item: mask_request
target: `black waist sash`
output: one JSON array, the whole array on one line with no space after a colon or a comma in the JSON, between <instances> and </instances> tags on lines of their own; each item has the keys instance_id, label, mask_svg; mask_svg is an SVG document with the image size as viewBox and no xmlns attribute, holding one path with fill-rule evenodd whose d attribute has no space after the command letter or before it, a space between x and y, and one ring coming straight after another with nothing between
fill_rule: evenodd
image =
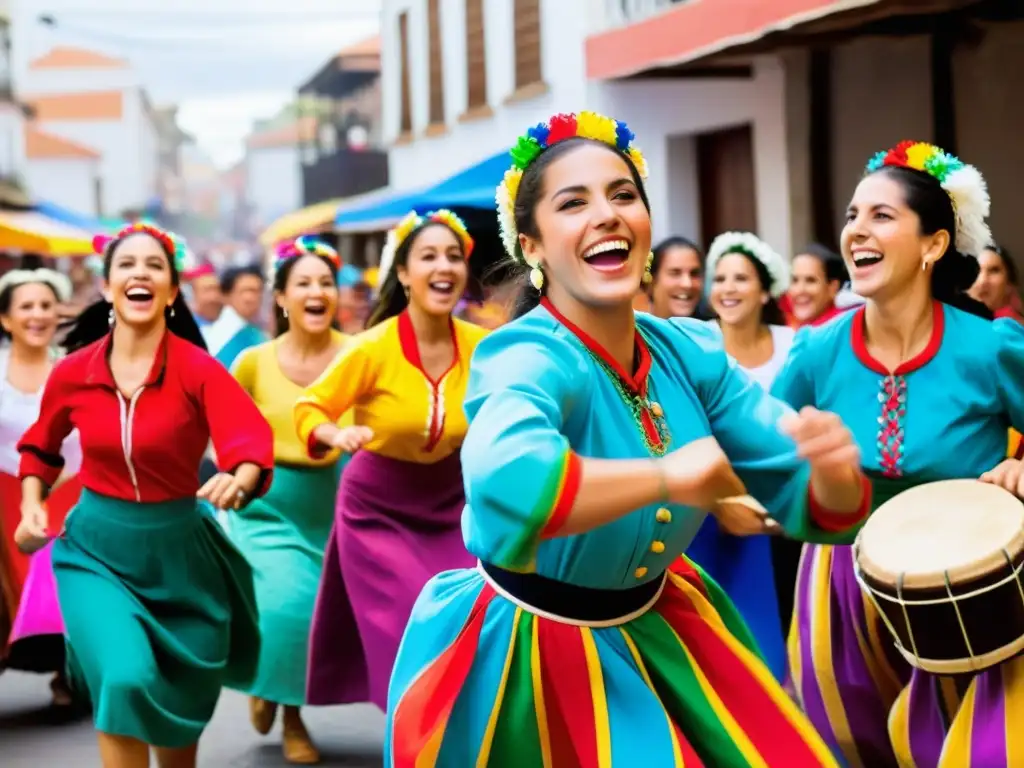
<instances>
[{"instance_id":1,"label":"black waist sash","mask_svg":"<svg viewBox=\"0 0 1024 768\"><path fill-rule=\"evenodd\" d=\"M623 589L599 589L579 586L556 580L533 573L519 573L506 570L487 562L481 562L481 568L494 583L517 600L540 611L573 621L584 622L600 622L613 621L641 610L659 593L664 578L657 578L637 586Z\"/></svg>"}]
</instances>

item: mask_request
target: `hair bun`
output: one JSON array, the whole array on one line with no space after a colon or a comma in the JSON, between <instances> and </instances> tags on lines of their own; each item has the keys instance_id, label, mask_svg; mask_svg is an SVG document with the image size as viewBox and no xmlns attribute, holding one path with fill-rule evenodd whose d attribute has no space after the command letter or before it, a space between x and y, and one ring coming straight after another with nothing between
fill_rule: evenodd
<instances>
[{"instance_id":1,"label":"hair bun","mask_svg":"<svg viewBox=\"0 0 1024 768\"><path fill-rule=\"evenodd\" d=\"M962 254L958 251L950 249L939 263L948 262L946 266L950 287L957 292L966 292L974 285L980 272L980 266L976 258Z\"/></svg>"}]
</instances>

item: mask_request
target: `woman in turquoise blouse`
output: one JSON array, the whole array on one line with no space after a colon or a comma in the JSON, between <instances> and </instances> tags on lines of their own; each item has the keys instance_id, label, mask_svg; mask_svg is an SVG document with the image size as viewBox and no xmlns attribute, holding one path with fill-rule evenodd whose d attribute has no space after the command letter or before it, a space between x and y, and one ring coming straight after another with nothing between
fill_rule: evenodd
<instances>
[{"instance_id":1,"label":"woman in turquoise blouse","mask_svg":"<svg viewBox=\"0 0 1024 768\"><path fill-rule=\"evenodd\" d=\"M772 391L795 408L811 406L838 413L850 427L862 452L863 469L873 478L875 505L914 485L948 478L976 478L999 483L1019 494L1020 462L1005 459L1007 427L1024 425L1024 326L1012 320L992 320L990 311L965 295L979 271L974 255L988 243L988 197L978 171L930 145L906 142L872 160L851 201L841 242L856 294L866 297L867 305L820 327L801 330ZM988 768L1024 765L1024 659L1017 659L950 685L927 673L910 670L853 577L853 555L849 546L805 546L798 578L796 609L789 643L789 660L796 694L808 717L851 766L878 768Z\"/></svg>"},{"instance_id":2,"label":"woman in turquoise blouse","mask_svg":"<svg viewBox=\"0 0 1024 768\"><path fill-rule=\"evenodd\" d=\"M473 360L465 405L470 424L462 455L467 502L462 527L468 549L481 560L478 568L443 572L428 583L416 604L397 659L389 695L385 764L394 768L487 766L508 768L674 766L836 766L833 756L766 669L746 628L724 593L682 554L710 509L730 530L764 533L765 518L735 497L750 493L794 537L818 541L842 540L867 509L870 494L848 433L836 417L810 409L798 416L735 370L713 329L691 319L664 320L633 312L632 301L649 267L650 217L643 182L646 167L625 124L590 113L557 116L533 129L512 149L513 164L497 194L505 247L531 277L518 318L480 342Z\"/></svg>"}]
</instances>

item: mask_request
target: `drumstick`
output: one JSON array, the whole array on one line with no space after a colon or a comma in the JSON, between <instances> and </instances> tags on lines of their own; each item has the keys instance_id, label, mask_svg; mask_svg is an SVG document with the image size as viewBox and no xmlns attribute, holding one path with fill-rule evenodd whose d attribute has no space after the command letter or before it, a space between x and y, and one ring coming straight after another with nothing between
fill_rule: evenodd
<instances>
[{"instance_id":1,"label":"drumstick","mask_svg":"<svg viewBox=\"0 0 1024 768\"><path fill-rule=\"evenodd\" d=\"M755 498L748 494L744 494L723 498L718 500L717 504L734 504L746 507L758 514L764 519L765 529L771 530L780 528L779 523L770 516L768 510Z\"/></svg>"}]
</instances>

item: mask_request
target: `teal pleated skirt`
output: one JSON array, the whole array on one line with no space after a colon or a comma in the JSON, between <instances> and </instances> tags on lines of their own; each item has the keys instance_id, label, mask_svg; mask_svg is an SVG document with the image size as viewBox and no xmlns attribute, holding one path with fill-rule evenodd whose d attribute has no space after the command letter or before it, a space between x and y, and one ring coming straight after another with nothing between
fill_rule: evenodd
<instances>
[{"instance_id":1,"label":"teal pleated skirt","mask_svg":"<svg viewBox=\"0 0 1024 768\"><path fill-rule=\"evenodd\" d=\"M259 656L258 620L251 567L231 543L208 508L191 498L161 503L137 503L106 497L84 490L77 506L69 514L63 534L53 543L52 560L66 632L69 679L73 688L91 699L97 731L134 738L158 747L179 748L196 743L213 714L222 687L244 687L252 681Z\"/></svg>"},{"instance_id":2,"label":"teal pleated skirt","mask_svg":"<svg viewBox=\"0 0 1024 768\"><path fill-rule=\"evenodd\" d=\"M247 694L282 705L299 706L305 704L310 626L323 567L324 553L332 527L341 463L322 467L275 466L273 484L267 494L228 518L229 535L252 566L260 620L261 650L257 674L251 685L240 689Z\"/></svg>"}]
</instances>

